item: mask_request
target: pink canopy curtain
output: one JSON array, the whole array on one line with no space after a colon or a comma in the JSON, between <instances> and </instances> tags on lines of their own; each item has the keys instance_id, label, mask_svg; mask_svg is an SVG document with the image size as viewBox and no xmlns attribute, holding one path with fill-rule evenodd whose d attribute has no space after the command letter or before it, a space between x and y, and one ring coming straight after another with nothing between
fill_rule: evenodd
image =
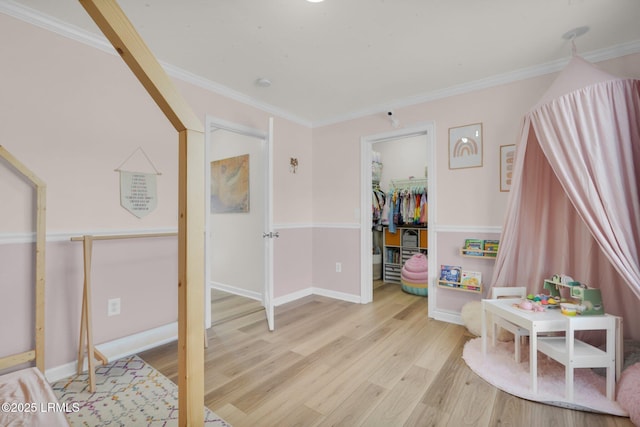
<instances>
[{"instance_id":1,"label":"pink canopy curtain","mask_svg":"<svg viewBox=\"0 0 640 427\"><path fill-rule=\"evenodd\" d=\"M591 287L601 288L606 312L624 317L626 337L640 338L640 81L617 78L603 73L580 58L574 58L540 103L525 116L520 144L517 148L515 170L492 285L503 286L525 284L532 293L540 292L543 280L559 273L567 274ZM581 88L571 87L588 82Z\"/></svg>"}]
</instances>

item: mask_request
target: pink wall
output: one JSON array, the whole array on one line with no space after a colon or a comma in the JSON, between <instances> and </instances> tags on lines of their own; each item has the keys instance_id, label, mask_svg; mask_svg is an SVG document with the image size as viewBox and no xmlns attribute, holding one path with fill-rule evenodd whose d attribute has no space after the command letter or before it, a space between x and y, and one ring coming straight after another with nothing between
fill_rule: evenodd
<instances>
[{"instance_id":1,"label":"pink wall","mask_svg":"<svg viewBox=\"0 0 640 427\"><path fill-rule=\"evenodd\" d=\"M345 228L333 228L325 226L313 229L313 286L340 293L360 296L360 252L359 239L360 233L359 229ZM336 262L341 263L341 272L336 272Z\"/></svg>"},{"instance_id":2,"label":"pink wall","mask_svg":"<svg viewBox=\"0 0 640 427\"><path fill-rule=\"evenodd\" d=\"M94 341L98 344L172 322L177 319L177 268L176 264L177 238L140 239L94 242L94 250L92 274ZM46 251L45 312L46 364L48 368L73 361L77 355L83 275L81 242L57 241L47 243ZM33 291L34 275L31 255L34 249L32 244L0 244L0 259L2 263L0 270L0 318L3 326L0 330L0 355L9 355L32 348L33 324ZM121 316L107 317L107 301L111 298L122 298Z\"/></svg>"},{"instance_id":3,"label":"pink wall","mask_svg":"<svg viewBox=\"0 0 640 427\"><path fill-rule=\"evenodd\" d=\"M135 78L118 57L0 14L0 51L3 55L0 107L0 142L48 184L47 223L50 235L47 251L48 368L72 361L77 343L81 277L80 244L68 242L69 236L104 231L139 231L177 228L177 135ZM359 293L359 233L360 167L360 137L391 131L388 119L381 114L314 129L282 118L275 118L274 175L274 221L281 231L275 253L276 297L313 287L355 295ZM548 87L554 76L548 75L394 110L403 126L430 121L435 123L436 167L429 174L437 178L437 221L430 228L501 226L508 193L498 192L498 146L517 142L522 115ZM112 339L175 320L175 243L169 239L163 242L142 241L103 245L96 257L96 312L106 313L106 301L116 290L122 299L123 313L119 318L96 318L97 341ZM30 260L23 243L16 243L6 236L28 232L32 222L13 218L5 206L18 206L17 214L21 219L30 215L31 200L5 184L0 219L0 295L10 295L28 285ZM119 207L118 176L113 170L138 146L142 146L162 174L158 182L158 210L140 220ZM178 80L176 84L202 120L207 113L238 124L266 130L269 113ZM484 129L484 167L450 172L447 166L447 128L482 121ZM598 64L608 72L640 78L640 53ZM23 346L25 340L14 336L30 336L29 326L17 326L0 338L2 354L11 342ZM4 305L0 320L4 326L24 317L24 310ZM289 157L298 157L300 165L296 174L289 173ZM459 238L441 231L438 240L456 242ZM343 273L335 273L335 261L343 262ZM439 254L437 264L449 262L447 254ZM0 167L0 176L5 183L11 179Z\"/></svg>"},{"instance_id":4,"label":"pink wall","mask_svg":"<svg viewBox=\"0 0 640 427\"><path fill-rule=\"evenodd\" d=\"M108 232L176 231L177 227L177 134L143 88L119 57L0 14L0 50L3 54L0 107L0 143L47 183L47 225L48 239L46 259L47 354L46 367L52 368L75 360L78 340L82 275L81 243L69 242L70 236ZM96 242L93 276L95 287L93 298L95 341L100 343L177 321L177 246L173 238ZM0 313L0 324L15 324L15 329L2 328L0 356L28 349L31 332L30 309L32 255L27 242L33 229L32 211L33 205L29 188L4 165L0 165L0 175L3 200L0 218L0 295L14 295L17 289L25 290L16 303L3 297ZM274 169L274 223L279 224L302 224L310 237L311 211L311 128L275 116ZM142 147L162 175L158 176L158 208L148 216L138 219L120 207L118 174L114 171L138 146ZM177 85L203 122L206 114L266 131L270 114L176 79ZM294 284L287 270L276 268L276 295L311 286L311 246L309 238L299 238L301 232L283 234L277 245L288 260L308 269L308 277ZM107 299L114 297L122 298L122 315L106 318ZM300 165L296 174L289 173L289 157L298 157ZM285 262L276 255L276 264Z\"/></svg>"},{"instance_id":5,"label":"pink wall","mask_svg":"<svg viewBox=\"0 0 640 427\"><path fill-rule=\"evenodd\" d=\"M177 181L177 134L151 99L120 58L0 14L2 29L2 51L6 59L3 66L2 99L0 110L5 125L0 128L0 143L46 182L48 189L48 231L176 227ZM308 189L311 182L311 129L276 116L274 138L275 223L311 223L311 195ZM114 171L138 146L142 147L162 174L158 178L158 209L142 221L119 207L119 177ZM243 125L267 131L270 114L176 79L176 84L201 120L208 114ZM289 174L289 157L299 157L300 166L296 174ZM0 223L5 223L3 210L0 214ZM19 192L12 198L24 198ZM87 188L80 187L79 182L86 183Z\"/></svg>"},{"instance_id":6,"label":"pink wall","mask_svg":"<svg viewBox=\"0 0 640 427\"><path fill-rule=\"evenodd\" d=\"M482 272L482 280L485 287L483 290L483 297L488 297L486 287L492 276L494 268L495 259L491 258L473 258L461 256L459 249L464 246L465 239L500 239L499 233L484 233L471 231L467 232L459 231L461 232L439 232L436 244L438 248L438 269L442 265L449 265L460 266L464 270ZM436 287L430 296L435 292L438 308L442 310L454 313L459 313L464 304L470 301L478 300L480 295L468 292Z\"/></svg>"},{"instance_id":7,"label":"pink wall","mask_svg":"<svg viewBox=\"0 0 640 427\"><path fill-rule=\"evenodd\" d=\"M449 229L498 227L502 225L508 193L499 191L499 145L517 144L523 116L541 97L555 78L555 73L401 108L396 108L394 113L404 127L426 122L435 122L435 169L428 172L431 179L435 174L437 182L436 222L428 227L438 233L438 241L458 241L458 234L448 236ZM360 169L359 165L361 137L392 131L389 121L382 113L314 129L313 136L314 177L313 184L313 218L315 223L337 224L358 222L353 213L359 209L360 181ZM448 128L479 122L483 123L483 168L448 170ZM640 78L640 54L634 54L596 64L602 69L622 76ZM329 251L314 251L314 277L326 276L330 273L332 256ZM466 296L455 297L448 295L437 301L441 309L454 311L464 303ZM338 228L339 239L345 246L356 248L359 236ZM449 262L450 258L438 250L437 265ZM431 194L430 208L434 205Z\"/></svg>"},{"instance_id":8,"label":"pink wall","mask_svg":"<svg viewBox=\"0 0 640 427\"><path fill-rule=\"evenodd\" d=\"M313 232L311 228L307 226L299 228L286 228L278 230L279 238L274 240L274 251L275 255L274 264L274 277L278 283L274 290L274 297L278 298L309 289L312 285L312 259L311 252L307 249L312 247L313 236Z\"/></svg>"}]
</instances>

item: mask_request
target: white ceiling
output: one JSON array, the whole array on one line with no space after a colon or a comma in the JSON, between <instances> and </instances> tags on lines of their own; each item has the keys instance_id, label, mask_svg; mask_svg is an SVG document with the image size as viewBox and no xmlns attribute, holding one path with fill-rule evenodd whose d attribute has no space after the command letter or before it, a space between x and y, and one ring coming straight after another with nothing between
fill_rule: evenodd
<instances>
[{"instance_id":1,"label":"white ceiling","mask_svg":"<svg viewBox=\"0 0 640 427\"><path fill-rule=\"evenodd\" d=\"M469 87L557 70L566 63L571 53L571 42L561 38L564 33L582 25L591 29L576 40L577 52L589 59L602 59L640 51L640 0L328 0L316 4L300 0L119 0L120 5L158 59L201 78L217 87L307 124L318 125L400 106L464 90ZM77 0L0 0L4 4L24 10L35 9L37 16L65 22L95 34L100 33ZM270 78L272 86L264 89L255 84L258 77Z\"/></svg>"}]
</instances>

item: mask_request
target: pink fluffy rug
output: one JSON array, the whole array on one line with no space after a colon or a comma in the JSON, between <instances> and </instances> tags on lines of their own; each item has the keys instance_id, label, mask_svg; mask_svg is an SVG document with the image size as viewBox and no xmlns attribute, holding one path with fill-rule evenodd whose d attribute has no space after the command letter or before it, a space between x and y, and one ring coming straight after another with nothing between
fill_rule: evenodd
<instances>
[{"instance_id":1,"label":"pink fluffy rug","mask_svg":"<svg viewBox=\"0 0 640 427\"><path fill-rule=\"evenodd\" d=\"M629 412L631 421L636 425L640 427L640 361L630 366L624 370L618 383L618 394L617 398L623 408Z\"/></svg>"},{"instance_id":2,"label":"pink fluffy rug","mask_svg":"<svg viewBox=\"0 0 640 427\"><path fill-rule=\"evenodd\" d=\"M528 345L522 347L522 362L518 365L514 359L513 341L507 342L498 342L495 348L489 344L486 359L482 354L481 338L475 338L466 343L463 353L463 358L469 367L482 378L499 389L511 394L525 399L556 406L585 411L606 413L621 416L630 416L617 402L608 400L605 393L605 378L596 374L590 369L576 369L574 373L574 402L569 402L564 398L565 384L565 375L564 366L538 353L538 394L534 395L530 390L529 359Z\"/></svg>"}]
</instances>

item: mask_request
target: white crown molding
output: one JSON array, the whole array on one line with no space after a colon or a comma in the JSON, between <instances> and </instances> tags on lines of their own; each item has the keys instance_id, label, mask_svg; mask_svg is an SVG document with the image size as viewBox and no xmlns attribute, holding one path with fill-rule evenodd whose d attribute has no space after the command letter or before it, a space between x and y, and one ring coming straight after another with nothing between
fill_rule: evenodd
<instances>
[{"instance_id":1,"label":"white crown molding","mask_svg":"<svg viewBox=\"0 0 640 427\"><path fill-rule=\"evenodd\" d=\"M258 109L268 113L290 121L305 127L312 127L312 123L308 120L299 117L289 112L274 106L255 99L248 96L223 85L196 75L190 72L169 64L161 62L162 66L169 75L207 90Z\"/></svg>"},{"instance_id":2,"label":"white crown molding","mask_svg":"<svg viewBox=\"0 0 640 427\"><path fill-rule=\"evenodd\" d=\"M105 37L97 35L48 15L46 15L38 11L17 3L11 0L2 0L0 3L0 12L43 29L44 29L115 55L117 54L111 43L108 42Z\"/></svg>"},{"instance_id":3,"label":"white crown molding","mask_svg":"<svg viewBox=\"0 0 640 427\"><path fill-rule=\"evenodd\" d=\"M11 0L0 0L0 12L36 26L53 32L81 43L85 44L116 56L119 56L112 45L104 36L95 34L30 8L26 7ZM199 87L274 115L306 127L312 127L312 123L289 112L269 104L257 100L223 85L201 77L173 65L160 61L161 65L168 75Z\"/></svg>"},{"instance_id":4,"label":"white crown molding","mask_svg":"<svg viewBox=\"0 0 640 427\"><path fill-rule=\"evenodd\" d=\"M383 105L372 106L365 109L323 120L313 122L314 128L340 123L351 120L358 119L392 109L399 109L407 107L489 88L557 72L563 69L569 61L570 57L563 59L525 68L454 86L392 101ZM581 57L590 62L595 63L640 52L640 40L622 44L581 54Z\"/></svg>"},{"instance_id":5,"label":"white crown molding","mask_svg":"<svg viewBox=\"0 0 640 427\"><path fill-rule=\"evenodd\" d=\"M376 105L360 110L326 119L313 122L299 117L292 113L250 97L218 83L211 81L169 64L160 62L162 66L169 75L202 88L306 127L313 128L326 126L377 114L390 108L397 109L471 92L560 71L568 62L570 58L567 58L525 68L454 86L392 101L381 105ZM0 12L26 22L112 54L117 55L111 44L103 37L74 26L10 0L0 0ZM640 40L630 42L581 54L580 56L591 62L598 62L640 52Z\"/></svg>"}]
</instances>

